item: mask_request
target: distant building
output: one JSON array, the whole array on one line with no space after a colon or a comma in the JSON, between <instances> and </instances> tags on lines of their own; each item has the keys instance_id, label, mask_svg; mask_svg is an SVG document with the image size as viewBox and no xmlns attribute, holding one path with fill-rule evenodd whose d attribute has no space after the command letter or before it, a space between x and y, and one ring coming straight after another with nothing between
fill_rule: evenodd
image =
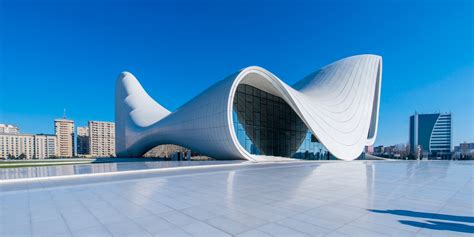
<instances>
[{"instance_id":1,"label":"distant building","mask_svg":"<svg viewBox=\"0 0 474 237\"><path fill-rule=\"evenodd\" d=\"M57 119L54 121L55 129L55 133L57 137L57 142L58 156L61 157L72 157L75 155L74 148L75 150L74 139L74 121L66 119Z\"/></svg>"},{"instance_id":2,"label":"distant building","mask_svg":"<svg viewBox=\"0 0 474 237\"><path fill-rule=\"evenodd\" d=\"M394 157L403 158L407 156L408 156L409 152L408 148L409 146L407 144L402 143L394 145L394 151L393 155Z\"/></svg>"},{"instance_id":3,"label":"distant building","mask_svg":"<svg viewBox=\"0 0 474 237\"><path fill-rule=\"evenodd\" d=\"M373 150L373 154L378 155L380 155L384 153L384 149L385 150L383 145L379 145L381 146L374 147Z\"/></svg>"},{"instance_id":4,"label":"distant building","mask_svg":"<svg viewBox=\"0 0 474 237\"><path fill-rule=\"evenodd\" d=\"M424 158L434 158L449 159L451 158L452 136L452 118L451 113L420 114L416 113L410 117L409 136L410 153L414 155L418 153L417 149L420 149L421 155Z\"/></svg>"},{"instance_id":5,"label":"distant building","mask_svg":"<svg viewBox=\"0 0 474 237\"><path fill-rule=\"evenodd\" d=\"M369 145L371 146L366 146L364 152L365 150L365 153L369 154L373 154L374 153L374 149L373 145Z\"/></svg>"},{"instance_id":6,"label":"distant building","mask_svg":"<svg viewBox=\"0 0 474 237\"><path fill-rule=\"evenodd\" d=\"M459 147L460 151L465 151L474 150L474 143L469 143L463 142L465 143L460 143Z\"/></svg>"},{"instance_id":7,"label":"distant building","mask_svg":"<svg viewBox=\"0 0 474 237\"><path fill-rule=\"evenodd\" d=\"M83 126L85 127L77 127L77 154L80 155L89 155L90 153L89 138L90 140L89 131L89 127L87 126Z\"/></svg>"},{"instance_id":8,"label":"distant building","mask_svg":"<svg viewBox=\"0 0 474 237\"><path fill-rule=\"evenodd\" d=\"M0 124L0 134L19 134L19 128L17 126L6 124Z\"/></svg>"},{"instance_id":9,"label":"distant building","mask_svg":"<svg viewBox=\"0 0 474 237\"><path fill-rule=\"evenodd\" d=\"M387 156L389 156L393 154L394 154L395 150L395 146L393 145L389 145L391 146L385 146L384 149L383 154Z\"/></svg>"},{"instance_id":10,"label":"distant building","mask_svg":"<svg viewBox=\"0 0 474 237\"><path fill-rule=\"evenodd\" d=\"M408 154L408 149L407 144L400 143L395 145L385 146L381 145L373 148L373 154L377 156L382 156L380 157L399 159L406 158Z\"/></svg>"},{"instance_id":11,"label":"distant building","mask_svg":"<svg viewBox=\"0 0 474 237\"><path fill-rule=\"evenodd\" d=\"M32 159L34 152L34 139L33 135L21 134L0 134L0 157L4 159L8 159L15 158L22 156L21 158L28 159Z\"/></svg>"},{"instance_id":12,"label":"distant building","mask_svg":"<svg viewBox=\"0 0 474 237\"><path fill-rule=\"evenodd\" d=\"M38 159L51 158L57 156L56 143L56 136L54 135L36 134L38 135L24 134L12 134L2 133L0 136L0 159L12 159L16 158L25 159Z\"/></svg>"},{"instance_id":13,"label":"distant building","mask_svg":"<svg viewBox=\"0 0 474 237\"><path fill-rule=\"evenodd\" d=\"M38 135L33 135L34 137L34 154L33 158L36 159L52 158L57 156L57 151L56 147L57 142L57 138L55 135L41 134L36 134Z\"/></svg>"},{"instance_id":14,"label":"distant building","mask_svg":"<svg viewBox=\"0 0 474 237\"><path fill-rule=\"evenodd\" d=\"M115 156L115 123L111 122L89 121L88 123L89 137L89 147L90 155L97 157L102 157Z\"/></svg>"},{"instance_id":15,"label":"distant building","mask_svg":"<svg viewBox=\"0 0 474 237\"><path fill-rule=\"evenodd\" d=\"M474 143L469 143L463 142L465 143L460 143L459 146L455 146L454 151L455 154L454 155L456 159L470 159L470 160L474 159Z\"/></svg>"}]
</instances>

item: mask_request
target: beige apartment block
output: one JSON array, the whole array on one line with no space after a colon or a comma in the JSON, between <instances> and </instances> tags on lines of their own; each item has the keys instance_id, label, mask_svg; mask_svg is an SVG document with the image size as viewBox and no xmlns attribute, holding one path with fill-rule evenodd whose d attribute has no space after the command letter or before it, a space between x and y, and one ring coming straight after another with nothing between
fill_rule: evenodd
<instances>
[{"instance_id":1,"label":"beige apartment block","mask_svg":"<svg viewBox=\"0 0 474 237\"><path fill-rule=\"evenodd\" d=\"M74 141L74 121L66 119L57 119L54 121L55 129L55 133L57 138L57 142L58 156L61 157L72 157L75 155L74 148L75 148Z\"/></svg>"},{"instance_id":2,"label":"beige apartment block","mask_svg":"<svg viewBox=\"0 0 474 237\"><path fill-rule=\"evenodd\" d=\"M15 158L30 159L41 159L55 157L56 155L56 135L37 134L39 135L23 134L10 134L2 133L0 136L0 158L3 159Z\"/></svg>"},{"instance_id":3,"label":"beige apartment block","mask_svg":"<svg viewBox=\"0 0 474 237\"><path fill-rule=\"evenodd\" d=\"M57 155L57 150L56 148L57 144L57 140L56 135L39 134L35 134L37 135L34 135L34 154L33 158L38 159L50 158L58 156Z\"/></svg>"},{"instance_id":4,"label":"beige apartment block","mask_svg":"<svg viewBox=\"0 0 474 237\"><path fill-rule=\"evenodd\" d=\"M88 121L89 137L89 147L90 155L97 157L104 157L115 156L115 123L111 122L93 121Z\"/></svg>"},{"instance_id":5,"label":"beige apartment block","mask_svg":"<svg viewBox=\"0 0 474 237\"><path fill-rule=\"evenodd\" d=\"M0 134L0 157L6 159L13 157L18 157L23 154L25 157L25 159L32 159L34 152L34 136L25 134Z\"/></svg>"}]
</instances>

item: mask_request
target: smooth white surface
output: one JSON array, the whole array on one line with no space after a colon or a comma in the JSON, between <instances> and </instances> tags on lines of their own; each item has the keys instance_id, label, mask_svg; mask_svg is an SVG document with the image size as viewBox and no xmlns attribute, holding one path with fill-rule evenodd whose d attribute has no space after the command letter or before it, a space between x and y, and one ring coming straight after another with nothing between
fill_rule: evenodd
<instances>
[{"instance_id":1,"label":"smooth white surface","mask_svg":"<svg viewBox=\"0 0 474 237\"><path fill-rule=\"evenodd\" d=\"M470 236L474 233L473 180L474 161L402 161L300 162L269 164L255 163L231 168L225 167L209 167L203 170L187 170L162 176L129 176L127 180L118 174L93 180L81 179L73 181L69 179L19 183L13 187L0 182L0 236L203 236L433 236Z\"/></svg>"},{"instance_id":2,"label":"smooth white surface","mask_svg":"<svg viewBox=\"0 0 474 237\"><path fill-rule=\"evenodd\" d=\"M154 101L143 89L136 78L130 73L122 73L117 81L116 90L116 143L118 156L140 156L150 149L161 144L176 144L218 159L236 159L265 160L263 156L252 155L243 149L237 140L233 127L232 114L233 97L238 84L248 84L284 99L294 110L323 145L337 158L345 160L352 160L358 157L366 145L372 145L376 139L381 84L382 62L380 55L359 55L340 60L311 74L291 87L263 68L257 67L248 67L217 83L172 113Z\"/></svg>"}]
</instances>

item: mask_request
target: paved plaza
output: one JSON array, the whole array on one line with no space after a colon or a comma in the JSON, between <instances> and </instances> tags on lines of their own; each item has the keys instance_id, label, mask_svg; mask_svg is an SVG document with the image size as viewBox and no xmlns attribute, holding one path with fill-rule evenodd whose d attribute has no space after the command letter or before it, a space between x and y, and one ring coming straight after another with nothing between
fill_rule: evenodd
<instances>
[{"instance_id":1,"label":"paved plaza","mask_svg":"<svg viewBox=\"0 0 474 237\"><path fill-rule=\"evenodd\" d=\"M170 169L151 169L126 172L100 172L94 175L64 176L46 175L42 178L28 179L13 179L4 173L0 182L0 236L207 236L411 236L474 236L474 182L474 161L390 161L316 162L294 161L268 163L234 163L196 166L191 168L181 167ZM16 173L12 170L0 169L0 172Z\"/></svg>"}]
</instances>

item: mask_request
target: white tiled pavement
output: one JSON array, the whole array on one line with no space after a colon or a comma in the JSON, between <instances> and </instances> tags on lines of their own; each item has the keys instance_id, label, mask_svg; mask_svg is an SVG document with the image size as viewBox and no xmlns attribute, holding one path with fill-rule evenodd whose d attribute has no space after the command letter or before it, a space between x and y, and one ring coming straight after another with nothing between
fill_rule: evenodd
<instances>
[{"instance_id":1,"label":"white tiled pavement","mask_svg":"<svg viewBox=\"0 0 474 237\"><path fill-rule=\"evenodd\" d=\"M212 236L472 236L474 232L474 182L474 162L424 161L356 161L352 162L298 162L267 164L250 164L225 167L203 167L198 169L140 174L114 175L34 181L0 182L0 236Z\"/></svg>"}]
</instances>

